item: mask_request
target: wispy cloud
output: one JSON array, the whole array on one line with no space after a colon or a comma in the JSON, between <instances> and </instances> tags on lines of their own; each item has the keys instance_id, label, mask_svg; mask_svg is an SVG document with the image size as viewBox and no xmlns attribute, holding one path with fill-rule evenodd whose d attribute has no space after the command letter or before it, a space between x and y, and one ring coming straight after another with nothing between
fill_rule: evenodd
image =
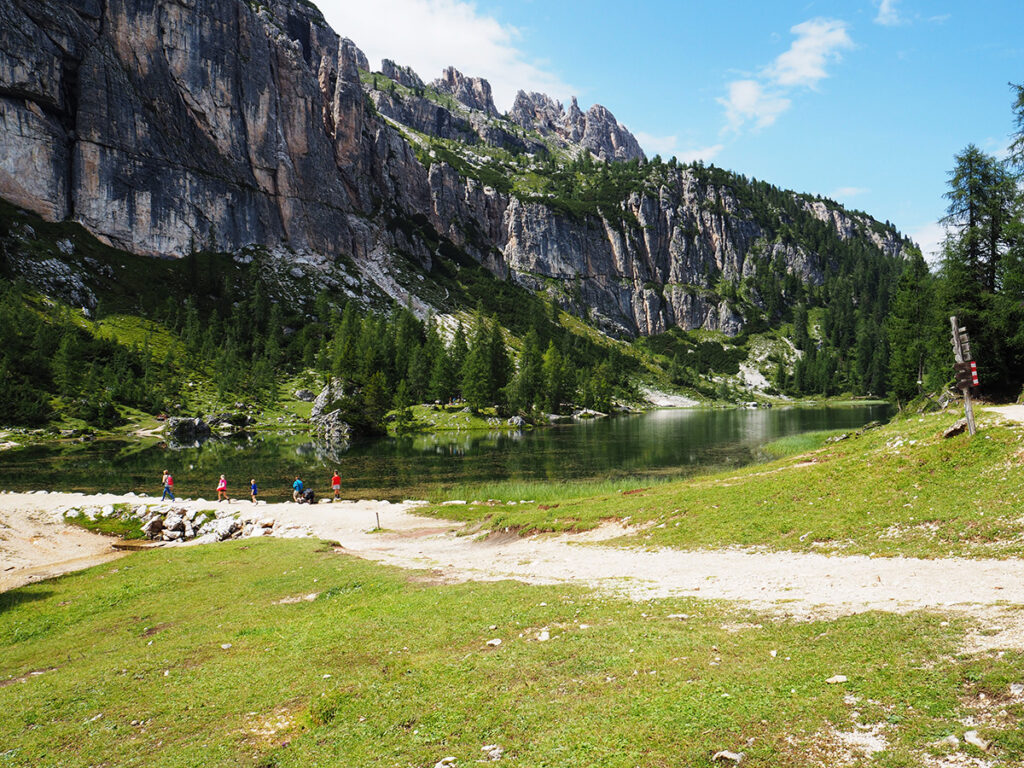
<instances>
[{"instance_id":1,"label":"wispy cloud","mask_svg":"<svg viewBox=\"0 0 1024 768\"><path fill-rule=\"evenodd\" d=\"M871 192L867 188L851 186L844 186L836 189L831 193L830 197L837 200L846 199L863 195Z\"/></svg>"},{"instance_id":2,"label":"wispy cloud","mask_svg":"<svg viewBox=\"0 0 1024 768\"><path fill-rule=\"evenodd\" d=\"M485 77L491 83L496 104L502 110L510 108L517 90L538 91L563 99L575 91L541 61L531 60L520 47L521 32L513 26L501 24L497 19L479 10L474 3L460 0L376 0L370 4L347 0L316 0L330 25L341 35L350 38L366 53L375 69L382 58L392 58L402 65L411 66L426 82L438 77L446 66L454 66L467 75Z\"/></svg>"},{"instance_id":3,"label":"wispy cloud","mask_svg":"<svg viewBox=\"0 0 1024 768\"><path fill-rule=\"evenodd\" d=\"M836 20L814 19L792 27L790 31L797 36L790 49L780 55L769 69L768 73L774 82L781 86L804 86L810 88L815 88L819 81L827 77L826 64L841 59L840 51L854 47L852 41L848 35L845 22Z\"/></svg>"},{"instance_id":4,"label":"wispy cloud","mask_svg":"<svg viewBox=\"0 0 1024 768\"><path fill-rule=\"evenodd\" d=\"M756 128L764 128L774 123L778 117L790 107L791 101L778 93L766 90L762 84L754 80L738 80L730 83L728 87L728 96L716 100L726 108L726 119L728 128L737 132L745 123L752 122Z\"/></svg>"},{"instance_id":5,"label":"wispy cloud","mask_svg":"<svg viewBox=\"0 0 1024 768\"><path fill-rule=\"evenodd\" d=\"M937 265L941 259L942 246L946 236L946 228L941 223L933 222L912 229L909 234L911 240L919 246L926 261L933 266Z\"/></svg>"},{"instance_id":6,"label":"wispy cloud","mask_svg":"<svg viewBox=\"0 0 1024 768\"><path fill-rule=\"evenodd\" d=\"M769 126L792 105L791 93L797 88L816 89L820 81L828 77L827 65L841 60L841 52L854 46L844 21L820 18L815 18L794 26L789 30L796 38L787 50L781 54L756 77L729 82L727 95L718 99L726 114L726 129L737 132L749 124L758 129Z\"/></svg>"},{"instance_id":7,"label":"wispy cloud","mask_svg":"<svg viewBox=\"0 0 1024 768\"><path fill-rule=\"evenodd\" d=\"M901 25L904 21L899 14L896 7L898 0L879 0L878 5L878 11L874 23L884 26L896 26Z\"/></svg>"},{"instance_id":8,"label":"wispy cloud","mask_svg":"<svg viewBox=\"0 0 1024 768\"><path fill-rule=\"evenodd\" d=\"M720 143L702 147L681 147L677 135L658 136L641 131L637 131L635 136L649 157L657 154L666 159L675 156L680 162L693 162L699 160L710 162L723 150L725 145Z\"/></svg>"}]
</instances>

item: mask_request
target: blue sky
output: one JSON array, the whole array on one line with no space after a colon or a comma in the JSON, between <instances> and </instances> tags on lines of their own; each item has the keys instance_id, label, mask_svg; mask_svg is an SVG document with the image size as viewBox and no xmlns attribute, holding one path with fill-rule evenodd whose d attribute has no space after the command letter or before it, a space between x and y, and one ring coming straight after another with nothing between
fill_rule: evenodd
<instances>
[{"instance_id":1,"label":"blue sky","mask_svg":"<svg viewBox=\"0 0 1024 768\"><path fill-rule=\"evenodd\" d=\"M562 2L558 0L377 0L373 3L321 0L318 4L338 33L352 38L368 55L375 69L383 56L414 67L425 80L436 78L447 63L491 81L499 109L508 109L518 88L543 91L564 101L576 94L582 108L601 102L639 137L648 154L702 160L784 187L826 196L892 223L931 251L941 238L945 185L954 154L972 142L994 155L1004 153L1012 127L1010 82L1024 83L1024 3L1020 0L866 0L794 2L723 0L716 2Z\"/></svg>"}]
</instances>

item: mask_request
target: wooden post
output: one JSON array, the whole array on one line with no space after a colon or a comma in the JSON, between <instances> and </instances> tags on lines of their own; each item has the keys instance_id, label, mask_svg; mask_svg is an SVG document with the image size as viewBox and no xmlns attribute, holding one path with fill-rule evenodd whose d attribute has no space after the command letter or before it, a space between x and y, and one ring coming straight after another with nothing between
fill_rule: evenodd
<instances>
[{"instance_id":1,"label":"wooden post","mask_svg":"<svg viewBox=\"0 0 1024 768\"><path fill-rule=\"evenodd\" d=\"M961 329L956 316L950 316L952 331L952 341L956 363L964 363L969 362L970 356L969 348L965 351L961 335L962 333L966 333L966 329ZM962 393L964 397L965 411L969 434L973 436L976 432L970 389L970 385L960 387Z\"/></svg>"}]
</instances>

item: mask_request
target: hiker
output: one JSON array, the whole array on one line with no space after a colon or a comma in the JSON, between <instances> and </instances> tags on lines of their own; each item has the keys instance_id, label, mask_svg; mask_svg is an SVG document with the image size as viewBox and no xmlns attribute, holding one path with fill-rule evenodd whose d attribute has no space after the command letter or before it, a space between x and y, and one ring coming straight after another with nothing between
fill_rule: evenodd
<instances>
[{"instance_id":1,"label":"hiker","mask_svg":"<svg viewBox=\"0 0 1024 768\"><path fill-rule=\"evenodd\" d=\"M174 482L173 477L169 471L165 469L162 476L163 494L161 498L161 502L169 496L172 501L176 500L173 490Z\"/></svg>"},{"instance_id":2,"label":"hiker","mask_svg":"<svg viewBox=\"0 0 1024 768\"><path fill-rule=\"evenodd\" d=\"M334 474L331 480L331 486L333 490L334 494L334 500L336 501L340 499L341 480L340 475L338 470L336 469Z\"/></svg>"},{"instance_id":3,"label":"hiker","mask_svg":"<svg viewBox=\"0 0 1024 768\"><path fill-rule=\"evenodd\" d=\"M250 480L250 486L251 500L254 505L257 503L258 486L256 481L254 478Z\"/></svg>"},{"instance_id":4,"label":"hiker","mask_svg":"<svg viewBox=\"0 0 1024 768\"><path fill-rule=\"evenodd\" d=\"M300 502L303 493L304 487L300 477L296 476L293 485L293 501Z\"/></svg>"},{"instance_id":5,"label":"hiker","mask_svg":"<svg viewBox=\"0 0 1024 768\"><path fill-rule=\"evenodd\" d=\"M218 502L226 500L230 505L230 499L227 493L227 482L225 477L222 473L217 485Z\"/></svg>"},{"instance_id":6,"label":"hiker","mask_svg":"<svg viewBox=\"0 0 1024 768\"><path fill-rule=\"evenodd\" d=\"M314 504L315 502L315 496L314 492L312 488L307 488L303 493L299 503Z\"/></svg>"}]
</instances>

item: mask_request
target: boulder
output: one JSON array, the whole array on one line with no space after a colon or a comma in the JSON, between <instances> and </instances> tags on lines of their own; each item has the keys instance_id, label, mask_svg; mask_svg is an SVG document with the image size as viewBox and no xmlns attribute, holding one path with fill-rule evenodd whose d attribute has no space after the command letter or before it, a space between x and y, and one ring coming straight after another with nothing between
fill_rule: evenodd
<instances>
[{"instance_id":1,"label":"boulder","mask_svg":"<svg viewBox=\"0 0 1024 768\"><path fill-rule=\"evenodd\" d=\"M184 532L185 528L185 517L177 510L171 510L164 519L163 526L165 530Z\"/></svg>"},{"instance_id":2,"label":"boulder","mask_svg":"<svg viewBox=\"0 0 1024 768\"><path fill-rule=\"evenodd\" d=\"M310 417L310 424L313 432L330 452L337 452L347 447L352 431L351 426L343 419L341 410L335 407L338 400L345 394L340 383L336 379L327 384L314 401Z\"/></svg>"},{"instance_id":3,"label":"boulder","mask_svg":"<svg viewBox=\"0 0 1024 768\"><path fill-rule=\"evenodd\" d=\"M224 412L222 413L214 414L207 417L207 423L211 429L228 429L243 428L249 425L250 421L249 417L245 414L241 413Z\"/></svg>"},{"instance_id":4,"label":"boulder","mask_svg":"<svg viewBox=\"0 0 1024 768\"><path fill-rule=\"evenodd\" d=\"M294 392L295 398L301 401L308 402L314 401L315 397L313 393L306 389L300 389Z\"/></svg>"},{"instance_id":5,"label":"boulder","mask_svg":"<svg viewBox=\"0 0 1024 768\"><path fill-rule=\"evenodd\" d=\"M191 418L178 418L172 417L167 420L165 429L171 436L180 441L186 441L190 442L202 438L210 437L211 431L210 427L201 417Z\"/></svg>"},{"instance_id":6,"label":"boulder","mask_svg":"<svg viewBox=\"0 0 1024 768\"><path fill-rule=\"evenodd\" d=\"M222 541L231 537L240 527L238 521L233 518L221 518L212 524L212 532L216 537L216 541Z\"/></svg>"},{"instance_id":7,"label":"boulder","mask_svg":"<svg viewBox=\"0 0 1024 768\"><path fill-rule=\"evenodd\" d=\"M964 433L968 427L967 419L961 419L943 431L942 436L945 438L950 438Z\"/></svg>"}]
</instances>

